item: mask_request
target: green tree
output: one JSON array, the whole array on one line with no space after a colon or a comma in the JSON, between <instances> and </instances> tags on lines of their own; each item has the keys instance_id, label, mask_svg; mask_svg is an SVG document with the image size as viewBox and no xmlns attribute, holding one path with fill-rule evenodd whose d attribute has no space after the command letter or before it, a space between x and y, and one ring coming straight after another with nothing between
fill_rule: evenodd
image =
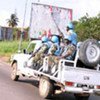
<instances>
[{"instance_id":1,"label":"green tree","mask_svg":"<svg viewBox=\"0 0 100 100\"><path fill-rule=\"evenodd\" d=\"M98 16L93 17L89 17L89 16L87 13L86 15L79 19L79 21L75 21L73 22L75 25L75 31L77 32L79 41L82 41L88 38L93 38L99 40L100 40L100 14L96 15Z\"/></svg>"},{"instance_id":2,"label":"green tree","mask_svg":"<svg viewBox=\"0 0 100 100\"><path fill-rule=\"evenodd\" d=\"M19 21L18 22L18 18L16 14L11 14L10 19L7 20L8 26L12 27L12 28L16 26L17 26Z\"/></svg>"},{"instance_id":3,"label":"green tree","mask_svg":"<svg viewBox=\"0 0 100 100\"><path fill-rule=\"evenodd\" d=\"M17 39L17 34L18 32L16 26L17 26L19 21L17 16L16 12L12 14L11 13L10 19L7 19L7 23L9 27L12 27L13 33L13 38L14 40Z\"/></svg>"}]
</instances>

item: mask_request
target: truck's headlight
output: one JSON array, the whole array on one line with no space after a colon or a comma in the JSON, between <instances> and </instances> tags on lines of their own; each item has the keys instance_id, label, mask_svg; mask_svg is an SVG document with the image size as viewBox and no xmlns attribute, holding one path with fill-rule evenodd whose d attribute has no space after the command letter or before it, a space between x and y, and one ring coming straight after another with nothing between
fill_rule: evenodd
<instances>
[{"instance_id":1,"label":"truck's headlight","mask_svg":"<svg viewBox=\"0 0 100 100\"><path fill-rule=\"evenodd\" d=\"M24 67L27 67L27 61L24 62Z\"/></svg>"},{"instance_id":2,"label":"truck's headlight","mask_svg":"<svg viewBox=\"0 0 100 100\"><path fill-rule=\"evenodd\" d=\"M10 61L13 61L14 55L11 55Z\"/></svg>"}]
</instances>

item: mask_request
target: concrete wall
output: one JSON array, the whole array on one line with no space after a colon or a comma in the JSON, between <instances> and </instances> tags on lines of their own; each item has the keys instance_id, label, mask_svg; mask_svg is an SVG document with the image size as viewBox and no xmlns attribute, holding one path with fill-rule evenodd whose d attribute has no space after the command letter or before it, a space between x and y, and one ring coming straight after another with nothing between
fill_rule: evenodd
<instances>
[{"instance_id":1,"label":"concrete wall","mask_svg":"<svg viewBox=\"0 0 100 100\"><path fill-rule=\"evenodd\" d=\"M0 40L12 40L13 38L13 29L8 27L0 27Z\"/></svg>"}]
</instances>

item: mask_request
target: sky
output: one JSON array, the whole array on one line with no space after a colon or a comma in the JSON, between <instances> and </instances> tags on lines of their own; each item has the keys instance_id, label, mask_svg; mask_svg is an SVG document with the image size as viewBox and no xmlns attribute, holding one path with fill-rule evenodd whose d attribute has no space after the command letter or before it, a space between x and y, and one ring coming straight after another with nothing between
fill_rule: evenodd
<instances>
[{"instance_id":1,"label":"sky","mask_svg":"<svg viewBox=\"0 0 100 100\"><path fill-rule=\"evenodd\" d=\"M100 0L0 0L0 26L7 26L7 19L9 19L11 14L16 12L17 14L18 19L19 17L19 21L18 26L20 27L24 26L25 27L29 26L30 20L31 4L33 2L38 2L46 4L58 5L62 7L71 8L73 11L73 20L77 20L81 18L82 16L86 15L87 12L91 18L91 16L96 16L99 12L100 14ZM25 5L27 2L26 9L26 15L25 12ZM24 25L23 26L24 17L25 19ZM25 17L24 15L25 13Z\"/></svg>"}]
</instances>

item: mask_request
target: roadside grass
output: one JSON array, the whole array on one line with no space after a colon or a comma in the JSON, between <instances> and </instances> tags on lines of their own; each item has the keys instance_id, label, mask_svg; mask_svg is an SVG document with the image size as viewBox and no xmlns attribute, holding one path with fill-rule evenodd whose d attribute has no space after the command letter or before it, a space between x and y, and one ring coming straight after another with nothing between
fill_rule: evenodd
<instances>
[{"instance_id":1,"label":"roadside grass","mask_svg":"<svg viewBox=\"0 0 100 100\"><path fill-rule=\"evenodd\" d=\"M18 52L19 41L0 41L0 56L5 56L9 57L13 54ZM29 42L27 41L23 41L22 43L21 50L27 47L27 46Z\"/></svg>"}]
</instances>

